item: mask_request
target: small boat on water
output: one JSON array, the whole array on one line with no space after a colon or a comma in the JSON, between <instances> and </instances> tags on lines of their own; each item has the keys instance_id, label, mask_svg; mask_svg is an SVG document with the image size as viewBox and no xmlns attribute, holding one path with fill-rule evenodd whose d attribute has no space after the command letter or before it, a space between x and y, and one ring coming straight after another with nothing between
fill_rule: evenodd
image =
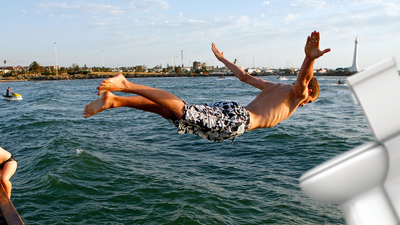
<instances>
[{"instance_id":1,"label":"small boat on water","mask_svg":"<svg viewBox=\"0 0 400 225\"><path fill-rule=\"evenodd\" d=\"M342 85L345 84L345 81L342 81L340 78L337 83L338 85Z\"/></svg>"},{"instance_id":2,"label":"small boat on water","mask_svg":"<svg viewBox=\"0 0 400 225\"><path fill-rule=\"evenodd\" d=\"M286 77L282 76L281 76L276 79L280 80L288 80Z\"/></svg>"},{"instance_id":3,"label":"small boat on water","mask_svg":"<svg viewBox=\"0 0 400 225\"><path fill-rule=\"evenodd\" d=\"M7 96L3 95L3 96L6 100L13 101L23 100L22 96L21 95L17 93L13 93L11 96Z\"/></svg>"}]
</instances>

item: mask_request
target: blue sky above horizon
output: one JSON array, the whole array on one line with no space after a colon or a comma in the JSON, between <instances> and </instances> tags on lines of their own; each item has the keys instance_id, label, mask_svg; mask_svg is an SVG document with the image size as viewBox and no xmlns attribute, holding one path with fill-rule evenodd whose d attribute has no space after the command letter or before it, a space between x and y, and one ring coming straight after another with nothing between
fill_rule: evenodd
<instances>
[{"instance_id":1,"label":"blue sky above horizon","mask_svg":"<svg viewBox=\"0 0 400 225\"><path fill-rule=\"evenodd\" d=\"M312 0L276 1L272 0L248 1L222 1L133 0L97 1L86 0L80 1L30 0L12 1L6 0L0 10L2 35L1 60L7 60L7 65L28 65L34 60L43 66L56 64L55 47L57 51L57 64L61 66L70 66L75 63L81 66L103 66L110 67L144 65L148 66L181 64L181 51L183 51L183 64L188 65L196 61L205 62L209 65L224 66L215 59L211 51L211 43L214 42L230 61L237 59L239 64L244 67L300 67L304 57L303 50L306 38L313 30L321 32L321 48L331 48L331 52L316 61L315 68L351 67L354 48L354 39L358 37L359 68L363 69L382 60L392 56L400 61L400 2L379 0L334 1Z\"/></svg>"}]
</instances>

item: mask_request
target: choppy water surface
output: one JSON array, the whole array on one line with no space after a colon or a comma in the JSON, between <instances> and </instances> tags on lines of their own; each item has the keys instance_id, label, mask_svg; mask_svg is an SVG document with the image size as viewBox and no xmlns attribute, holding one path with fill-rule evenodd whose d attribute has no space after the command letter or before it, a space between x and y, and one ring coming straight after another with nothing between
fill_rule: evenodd
<instances>
[{"instance_id":1,"label":"choppy water surface","mask_svg":"<svg viewBox=\"0 0 400 225\"><path fill-rule=\"evenodd\" d=\"M334 84L340 78L334 77L320 77L321 93L319 100L298 110L294 115L273 128L251 131L236 139L232 146L230 141L214 143L192 135L178 135L175 127L157 115L127 108L120 108L106 111L85 120L82 113L85 105L97 98L95 88L102 80L45 81L39 82L16 82L0 84L0 91L5 93L8 86L24 97L23 101L0 101L0 145L14 154L18 161L18 170L11 180L13 184L12 201L26 224L345 224L340 207L315 202L303 194L299 187L298 178L306 171L341 153L374 139L360 108L354 104L347 86ZM130 79L134 82L170 91L184 100L194 104L218 101L234 100L246 106L259 91L251 86L244 84L232 77L224 80L213 78L186 78ZM296 77L290 77L285 83L293 83ZM263 78L275 82L276 76Z\"/></svg>"}]
</instances>

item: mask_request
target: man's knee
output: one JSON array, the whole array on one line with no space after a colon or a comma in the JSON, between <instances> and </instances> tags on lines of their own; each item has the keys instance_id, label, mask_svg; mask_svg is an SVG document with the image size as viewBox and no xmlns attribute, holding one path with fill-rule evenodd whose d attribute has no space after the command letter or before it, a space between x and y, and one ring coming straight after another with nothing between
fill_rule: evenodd
<instances>
[{"instance_id":1,"label":"man's knee","mask_svg":"<svg viewBox=\"0 0 400 225\"><path fill-rule=\"evenodd\" d=\"M185 106L185 102L181 101L183 102L181 102L177 105L176 110L174 113L175 117L179 120L182 119L184 112Z\"/></svg>"},{"instance_id":2,"label":"man's knee","mask_svg":"<svg viewBox=\"0 0 400 225\"><path fill-rule=\"evenodd\" d=\"M0 180L1 184L4 186L8 185L9 181L10 182L8 177L2 176L1 175Z\"/></svg>"}]
</instances>

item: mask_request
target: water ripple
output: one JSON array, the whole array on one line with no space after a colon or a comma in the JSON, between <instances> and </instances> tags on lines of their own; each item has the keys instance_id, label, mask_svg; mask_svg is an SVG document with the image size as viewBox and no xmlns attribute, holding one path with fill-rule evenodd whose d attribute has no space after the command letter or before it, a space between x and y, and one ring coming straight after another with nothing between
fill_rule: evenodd
<instances>
[{"instance_id":1,"label":"water ripple","mask_svg":"<svg viewBox=\"0 0 400 225\"><path fill-rule=\"evenodd\" d=\"M365 142L374 139L361 110L353 103L347 86L332 85L336 78L322 78L321 83L321 96L316 102L298 110L293 116L273 128L249 132L231 142L213 143L191 135L178 135L175 128L159 116L127 108L122 108L105 111L88 119L83 118L82 112L85 105L97 98L95 88L102 80L23 82L11 83L13 90L23 95L24 100L19 102L0 101L0 131L2 135L0 145L14 154L18 161L18 171L12 178L13 186L12 201L26 224L270 224L344 224L343 214L338 207L315 202L303 194L298 185L298 179L304 172L333 157ZM218 82L215 78L159 78L155 80L137 78L130 81L168 90L185 100L194 104L224 100L234 100L246 106L259 91L233 78ZM0 91L6 89L7 84L0 84ZM264 78L271 81L276 81L273 76Z\"/></svg>"}]
</instances>

